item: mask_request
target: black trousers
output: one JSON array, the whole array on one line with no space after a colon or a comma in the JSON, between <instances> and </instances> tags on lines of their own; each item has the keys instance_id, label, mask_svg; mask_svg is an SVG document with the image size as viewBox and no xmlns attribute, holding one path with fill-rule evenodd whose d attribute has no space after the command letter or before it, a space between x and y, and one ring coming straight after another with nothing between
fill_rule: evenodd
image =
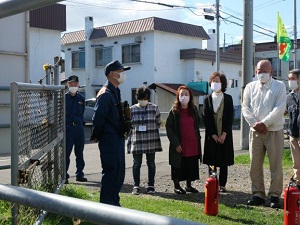
<instances>
[{"instance_id":1,"label":"black trousers","mask_svg":"<svg viewBox=\"0 0 300 225\"><path fill-rule=\"evenodd\" d=\"M215 171L218 175L219 173L219 177L218 177L220 185L221 186L225 187L227 182L228 170L228 166L222 166L219 168L219 172L218 174L217 167L215 167ZM211 167L209 165L209 174L210 176L212 172L213 172Z\"/></svg>"}]
</instances>

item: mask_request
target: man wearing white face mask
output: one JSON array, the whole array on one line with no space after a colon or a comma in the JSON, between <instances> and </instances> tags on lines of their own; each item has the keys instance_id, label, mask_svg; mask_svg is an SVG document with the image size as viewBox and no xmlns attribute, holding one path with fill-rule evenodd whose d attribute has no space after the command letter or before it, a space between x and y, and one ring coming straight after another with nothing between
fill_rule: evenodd
<instances>
[{"instance_id":1,"label":"man wearing white face mask","mask_svg":"<svg viewBox=\"0 0 300 225\"><path fill-rule=\"evenodd\" d=\"M128 154L132 153L133 157L133 165L132 169L134 184L132 194L139 195L141 190L140 187L140 170L142 162L143 154L147 155L146 156L146 160L148 168L148 186L146 190L148 194L155 194L155 188L154 188L156 168L155 161L155 153L162 151L161 140L160 141L159 129L161 122L160 112L157 105L149 102L151 94L150 89L145 86L141 86L136 89L136 98L138 103L130 107L131 117L133 129L131 134L128 138L127 149Z\"/></svg>"},{"instance_id":2,"label":"man wearing white face mask","mask_svg":"<svg viewBox=\"0 0 300 225\"><path fill-rule=\"evenodd\" d=\"M286 108L287 112L289 116L289 129L288 129L290 140L290 146L293 163L293 170L294 174L293 177L299 187L300 183L300 147L299 130L299 126L297 122L299 115L299 80L300 70L298 69L294 69L289 72L288 77L288 83L290 90L293 90L287 95Z\"/></svg>"},{"instance_id":3,"label":"man wearing white face mask","mask_svg":"<svg viewBox=\"0 0 300 225\"><path fill-rule=\"evenodd\" d=\"M125 146L124 113L121 104L121 95L118 86L126 80L125 70L130 70L130 67L123 66L118 60L114 60L106 65L105 70L105 74L108 81L100 91L97 96L97 102L95 108L95 113L93 117L93 127L95 135L99 141L98 145L100 152L102 171L100 202L102 203L120 206L120 200L119 193L123 184L125 176Z\"/></svg>"},{"instance_id":4,"label":"man wearing white face mask","mask_svg":"<svg viewBox=\"0 0 300 225\"><path fill-rule=\"evenodd\" d=\"M83 170L85 165L83 154L85 140L83 122L83 115L85 108L85 98L78 92L79 84L79 80L77 76L73 75L68 78L67 86L69 91L65 94L66 104L66 170L67 172L69 167L70 161L70 155L74 145L74 151L76 159L76 181L82 182L86 182L88 180L84 176ZM69 175L70 174L66 173L66 183L68 183Z\"/></svg>"},{"instance_id":5,"label":"man wearing white face mask","mask_svg":"<svg viewBox=\"0 0 300 225\"><path fill-rule=\"evenodd\" d=\"M249 205L260 205L264 204L266 195L265 190L263 168L264 158L267 152L270 164L271 182L268 194L270 201L269 207L276 208L280 207L280 199L283 188L283 179L282 162L284 143L284 139L283 126L285 122L284 115L286 104L286 88L284 83L272 78L272 66L269 60L262 60L257 63L256 73L258 80L247 84L244 91L242 106L242 112L245 119L248 123L250 127L249 140L249 148L251 161L250 172L250 176L252 183L252 189L253 197L246 203Z\"/></svg>"}]
</instances>

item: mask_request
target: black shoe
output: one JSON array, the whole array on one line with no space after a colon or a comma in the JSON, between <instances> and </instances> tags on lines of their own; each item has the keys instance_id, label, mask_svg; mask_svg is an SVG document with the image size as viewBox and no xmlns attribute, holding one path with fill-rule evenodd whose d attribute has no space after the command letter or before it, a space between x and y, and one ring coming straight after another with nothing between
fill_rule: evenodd
<instances>
[{"instance_id":1,"label":"black shoe","mask_svg":"<svg viewBox=\"0 0 300 225\"><path fill-rule=\"evenodd\" d=\"M180 194L186 194L186 193L185 189L184 191L181 187L177 189L175 187L174 191L175 193Z\"/></svg>"},{"instance_id":2,"label":"black shoe","mask_svg":"<svg viewBox=\"0 0 300 225\"><path fill-rule=\"evenodd\" d=\"M132 192L133 195L139 195L140 193L140 187L136 186L134 186Z\"/></svg>"},{"instance_id":3,"label":"black shoe","mask_svg":"<svg viewBox=\"0 0 300 225\"><path fill-rule=\"evenodd\" d=\"M155 194L156 192L154 187L153 186L149 186L147 189L147 193L150 194Z\"/></svg>"},{"instance_id":4,"label":"black shoe","mask_svg":"<svg viewBox=\"0 0 300 225\"><path fill-rule=\"evenodd\" d=\"M192 187L187 187L185 188L186 192L197 193L198 193L198 190L196 188Z\"/></svg>"},{"instance_id":5,"label":"black shoe","mask_svg":"<svg viewBox=\"0 0 300 225\"><path fill-rule=\"evenodd\" d=\"M83 182L87 182L88 181L87 178L83 177L76 177L76 181Z\"/></svg>"},{"instance_id":6,"label":"black shoe","mask_svg":"<svg viewBox=\"0 0 300 225\"><path fill-rule=\"evenodd\" d=\"M270 203L270 207L273 208L280 208L280 204L279 197L277 197L271 196Z\"/></svg>"},{"instance_id":7,"label":"black shoe","mask_svg":"<svg viewBox=\"0 0 300 225\"><path fill-rule=\"evenodd\" d=\"M250 200L247 201L247 205L256 206L263 205L265 202L265 200L257 196L253 196Z\"/></svg>"},{"instance_id":8,"label":"black shoe","mask_svg":"<svg viewBox=\"0 0 300 225\"><path fill-rule=\"evenodd\" d=\"M225 192L227 191L225 186L220 186L220 190L219 191L224 193Z\"/></svg>"}]
</instances>

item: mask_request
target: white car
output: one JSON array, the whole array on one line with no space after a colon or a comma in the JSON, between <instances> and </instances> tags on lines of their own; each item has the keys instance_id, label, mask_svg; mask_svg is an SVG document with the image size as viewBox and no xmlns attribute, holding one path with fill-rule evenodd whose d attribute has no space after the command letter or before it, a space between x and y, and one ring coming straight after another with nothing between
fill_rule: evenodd
<instances>
[{"instance_id":1,"label":"white car","mask_svg":"<svg viewBox=\"0 0 300 225\"><path fill-rule=\"evenodd\" d=\"M92 118L94 114L94 107L96 103L96 98L89 98L91 99L86 99L85 102L85 109L83 117L84 121L84 124L91 123L92 123Z\"/></svg>"}]
</instances>

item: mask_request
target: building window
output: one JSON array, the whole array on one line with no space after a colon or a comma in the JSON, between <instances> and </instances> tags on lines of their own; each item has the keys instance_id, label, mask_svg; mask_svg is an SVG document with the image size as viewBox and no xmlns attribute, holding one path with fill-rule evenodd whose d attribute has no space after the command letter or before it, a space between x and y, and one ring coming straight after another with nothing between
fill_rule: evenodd
<instances>
[{"instance_id":1,"label":"building window","mask_svg":"<svg viewBox=\"0 0 300 225\"><path fill-rule=\"evenodd\" d=\"M234 88L234 79L229 79L228 86L230 88Z\"/></svg>"},{"instance_id":2,"label":"building window","mask_svg":"<svg viewBox=\"0 0 300 225\"><path fill-rule=\"evenodd\" d=\"M289 70L293 70L294 68L294 61L289 61ZM298 59L297 62L296 68L300 68L300 62Z\"/></svg>"},{"instance_id":3,"label":"building window","mask_svg":"<svg viewBox=\"0 0 300 225\"><path fill-rule=\"evenodd\" d=\"M107 64L112 61L112 47L102 47L104 48L99 48L95 49L95 58L96 60L95 65L98 66L103 66Z\"/></svg>"},{"instance_id":4,"label":"building window","mask_svg":"<svg viewBox=\"0 0 300 225\"><path fill-rule=\"evenodd\" d=\"M233 88L238 87L238 80L236 79L229 79L228 82L228 88Z\"/></svg>"},{"instance_id":5,"label":"building window","mask_svg":"<svg viewBox=\"0 0 300 225\"><path fill-rule=\"evenodd\" d=\"M281 66L280 59L277 57L273 57L275 58L270 58L268 59L271 63L272 64L273 76L281 76Z\"/></svg>"},{"instance_id":6,"label":"building window","mask_svg":"<svg viewBox=\"0 0 300 225\"><path fill-rule=\"evenodd\" d=\"M85 68L85 51L75 51L77 52L72 52L72 68Z\"/></svg>"},{"instance_id":7,"label":"building window","mask_svg":"<svg viewBox=\"0 0 300 225\"><path fill-rule=\"evenodd\" d=\"M130 44L128 45L123 45L122 48L122 63L133 63L140 62L140 44Z\"/></svg>"}]
</instances>

